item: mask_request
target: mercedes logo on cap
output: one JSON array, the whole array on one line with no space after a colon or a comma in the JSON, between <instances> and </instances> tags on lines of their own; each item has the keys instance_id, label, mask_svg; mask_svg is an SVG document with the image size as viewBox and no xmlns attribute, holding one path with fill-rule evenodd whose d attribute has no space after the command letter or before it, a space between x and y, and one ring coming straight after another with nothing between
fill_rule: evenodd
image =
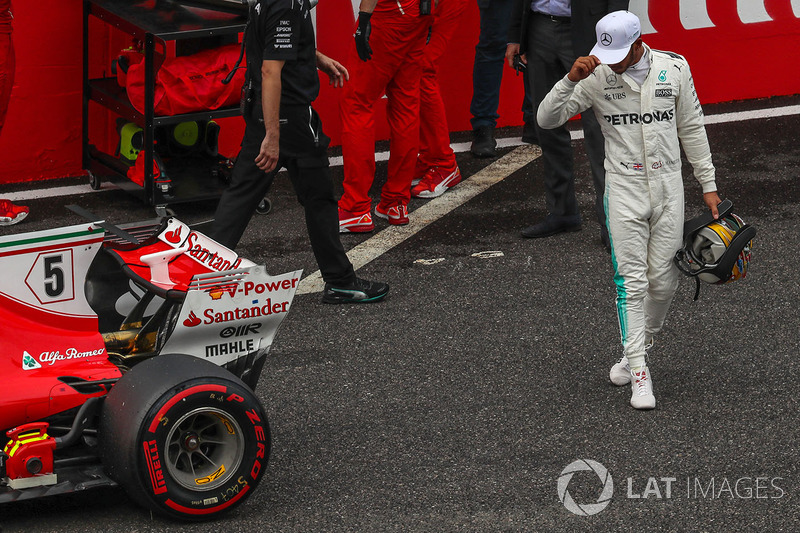
<instances>
[{"instance_id":1,"label":"mercedes logo on cap","mask_svg":"<svg viewBox=\"0 0 800 533\"><path fill-rule=\"evenodd\" d=\"M602 33L600 41L603 46L609 46L612 42L612 37L607 33Z\"/></svg>"}]
</instances>

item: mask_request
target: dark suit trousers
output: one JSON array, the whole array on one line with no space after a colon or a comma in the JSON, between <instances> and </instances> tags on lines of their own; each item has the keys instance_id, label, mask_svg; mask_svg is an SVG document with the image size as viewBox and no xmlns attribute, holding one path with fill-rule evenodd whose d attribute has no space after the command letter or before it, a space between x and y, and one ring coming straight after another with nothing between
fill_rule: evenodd
<instances>
[{"instance_id":1,"label":"dark suit trousers","mask_svg":"<svg viewBox=\"0 0 800 533\"><path fill-rule=\"evenodd\" d=\"M529 18L527 51L528 71L533 92L534 110L538 108L543 99L556 83L568 73L576 58L573 48L570 22L555 22L548 17L531 14ZM547 131L536 125L540 143L543 152L547 211L553 215L573 215L578 213L573 166L573 154L570 135L565 126ZM595 210L601 226L601 231L605 231L605 217L603 202L605 184L604 157L604 138L593 111L589 109L580 115L585 137L585 146L589 158L595 191Z\"/></svg>"},{"instance_id":2,"label":"dark suit trousers","mask_svg":"<svg viewBox=\"0 0 800 533\"><path fill-rule=\"evenodd\" d=\"M258 168L254 162L265 135L264 123L258 119L262 112L258 106L245 119L246 127L240 151L233 169L230 184L223 194L218 205L211 237L233 250L238 243L259 203L268 191L279 169L286 168L300 204L304 207L306 224L312 249L324 280L335 285L347 285L355 279L354 270L344 251L339 234L338 209L328 165L327 150L329 139L322 131L319 117L310 106L283 106L281 110L280 151L277 169L268 174Z\"/></svg>"}]
</instances>

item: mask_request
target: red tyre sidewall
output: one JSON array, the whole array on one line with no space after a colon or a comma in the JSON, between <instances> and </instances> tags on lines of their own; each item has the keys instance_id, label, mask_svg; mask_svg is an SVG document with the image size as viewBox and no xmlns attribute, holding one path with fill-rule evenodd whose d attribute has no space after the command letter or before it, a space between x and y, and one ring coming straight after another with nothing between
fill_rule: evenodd
<instances>
[{"instance_id":1,"label":"red tyre sidewall","mask_svg":"<svg viewBox=\"0 0 800 533\"><path fill-rule=\"evenodd\" d=\"M189 520L202 520L231 509L246 499L255 488L265 472L270 451L270 437L268 423L261 406L250 391L234 383L217 380L210 382L193 380L164 394L149 410L138 433L137 471L145 494L149 500L167 514ZM242 461L224 485L211 490L189 490L170 477L169 471L164 463L167 438L172 426L171 421L176 421L185 414L201 407L219 409L236 421L243 434L244 450Z\"/></svg>"}]
</instances>

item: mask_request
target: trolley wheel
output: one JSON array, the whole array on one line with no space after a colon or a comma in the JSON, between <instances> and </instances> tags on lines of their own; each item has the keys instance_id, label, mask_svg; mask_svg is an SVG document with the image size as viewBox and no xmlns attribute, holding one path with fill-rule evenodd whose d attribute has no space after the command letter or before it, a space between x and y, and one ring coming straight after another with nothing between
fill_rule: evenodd
<instances>
[{"instance_id":1,"label":"trolley wheel","mask_svg":"<svg viewBox=\"0 0 800 533\"><path fill-rule=\"evenodd\" d=\"M101 179L92 172L90 171L88 172L89 180L89 184L92 190L99 190L101 187Z\"/></svg>"},{"instance_id":2,"label":"trolley wheel","mask_svg":"<svg viewBox=\"0 0 800 533\"><path fill-rule=\"evenodd\" d=\"M257 207L256 206L256 211L258 214L265 215L270 213L272 209L272 202L266 197L264 197L261 202L260 201Z\"/></svg>"}]
</instances>

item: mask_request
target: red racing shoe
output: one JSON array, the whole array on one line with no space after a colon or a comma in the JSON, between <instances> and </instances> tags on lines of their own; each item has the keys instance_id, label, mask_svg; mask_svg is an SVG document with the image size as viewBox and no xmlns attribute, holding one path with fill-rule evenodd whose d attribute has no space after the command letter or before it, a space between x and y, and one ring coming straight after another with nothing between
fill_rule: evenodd
<instances>
[{"instance_id":1,"label":"red racing shoe","mask_svg":"<svg viewBox=\"0 0 800 533\"><path fill-rule=\"evenodd\" d=\"M435 198L441 195L450 188L461 182L461 175L458 166L455 166L454 170L450 171L446 170L441 167L433 167L429 168L423 178L411 191L412 196L418 198Z\"/></svg>"},{"instance_id":2,"label":"red racing shoe","mask_svg":"<svg viewBox=\"0 0 800 533\"><path fill-rule=\"evenodd\" d=\"M18 223L25 219L29 213L29 208L25 206L14 205L11 201L4 199L0 201L0 225L5 226L13 225Z\"/></svg>"},{"instance_id":3,"label":"red racing shoe","mask_svg":"<svg viewBox=\"0 0 800 533\"><path fill-rule=\"evenodd\" d=\"M390 225L405 225L409 223L409 219L407 205L399 201L394 205L387 206L382 203L384 202L379 203L375 208L375 215L381 218L388 220Z\"/></svg>"},{"instance_id":4,"label":"red racing shoe","mask_svg":"<svg viewBox=\"0 0 800 533\"><path fill-rule=\"evenodd\" d=\"M339 221L339 233L362 233L374 231L374 226L371 215L369 211L359 214L350 212L339 207L338 211Z\"/></svg>"},{"instance_id":5,"label":"red racing shoe","mask_svg":"<svg viewBox=\"0 0 800 533\"><path fill-rule=\"evenodd\" d=\"M416 186L423 178L428 171L429 167L419 159L417 160L411 184L412 187Z\"/></svg>"}]
</instances>

